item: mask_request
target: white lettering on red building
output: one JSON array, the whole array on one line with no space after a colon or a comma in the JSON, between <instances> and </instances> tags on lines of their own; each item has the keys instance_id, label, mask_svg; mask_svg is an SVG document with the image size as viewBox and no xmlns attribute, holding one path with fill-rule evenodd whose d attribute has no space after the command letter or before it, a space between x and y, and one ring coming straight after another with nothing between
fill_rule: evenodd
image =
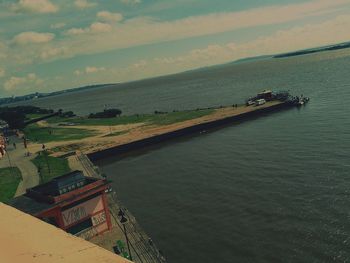
<instances>
[{"instance_id":1,"label":"white lettering on red building","mask_svg":"<svg viewBox=\"0 0 350 263\"><path fill-rule=\"evenodd\" d=\"M99 196L92 199L78 205L72 208L66 210L62 212L63 220L65 228L66 227L71 225L81 220L99 212L102 212L104 209L103 200L101 196Z\"/></svg>"}]
</instances>

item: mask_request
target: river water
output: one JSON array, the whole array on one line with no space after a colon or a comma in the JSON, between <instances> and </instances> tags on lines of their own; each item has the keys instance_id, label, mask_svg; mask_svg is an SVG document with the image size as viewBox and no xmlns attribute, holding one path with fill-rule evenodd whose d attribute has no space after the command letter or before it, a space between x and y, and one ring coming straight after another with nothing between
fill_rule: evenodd
<instances>
[{"instance_id":1,"label":"river water","mask_svg":"<svg viewBox=\"0 0 350 263\"><path fill-rule=\"evenodd\" d=\"M310 103L304 107L277 112L238 124L162 144L124 156L112 157L98 163L111 180L120 198L163 252L170 263L197 262L350 262L350 105L350 50L337 51L283 59L269 59L261 61L228 65L150 80L142 81L61 96L54 108L72 109L81 114L102 109L104 104L121 108L125 113L146 112L161 110L186 109L240 103L245 98L267 88L287 90L296 95L303 94L311 98ZM53 98L35 101L40 106L52 106Z\"/></svg>"}]
</instances>

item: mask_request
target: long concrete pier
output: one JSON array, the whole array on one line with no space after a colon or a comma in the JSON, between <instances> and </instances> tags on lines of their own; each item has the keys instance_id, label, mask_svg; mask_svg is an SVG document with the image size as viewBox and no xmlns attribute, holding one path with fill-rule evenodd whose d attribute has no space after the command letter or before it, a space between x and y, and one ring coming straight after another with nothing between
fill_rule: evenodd
<instances>
[{"instance_id":1,"label":"long concrete pier","mask_svg":"<svg viewBox=\"0 0 350 263\"><path fill-rule=\"evenodd\" d=\"M100 147L93 147L84 152L92 162L112 155L124 153L141 148L182 136L192 134L235 123L283 109L293 107L293 106L285 102L275 100L267 102L263 105L257 106L224 107L216 109L214 113L198 118L182 122L164 126L159 126L149 129L146 131L133 134L132 133L127 136L120 136L120 138L114 142Z\"/></svg>"}]
</instances>

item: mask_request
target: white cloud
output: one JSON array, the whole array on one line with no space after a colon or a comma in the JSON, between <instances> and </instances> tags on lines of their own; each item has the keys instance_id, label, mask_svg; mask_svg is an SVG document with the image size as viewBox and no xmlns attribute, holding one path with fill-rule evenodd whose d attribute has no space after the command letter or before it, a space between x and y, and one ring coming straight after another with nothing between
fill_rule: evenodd
<instances>
[{"instance_id":1,"label":"white cloud","mask_svg":"<svg viewBox=\"0 0 350 263\"><path fill-rule=\"evenodd\" d=\"M98 4L91 2L86 1L88 0L76 0L74 3L76 7L80 9L84 9L96 6Z\"/></svg>"},{"instance_id":2,"label":"white cloud","mask_svg":"<svg viewBox=\"0 0 350 263\"><path fill-rule=\"evenodd\" d=\"M196 68L229 62L242 58L266 54L280 53L315 46L328 44L332 42L337 43L346 41L350 39L350 34L348 28L350 28L350 15L348 16L341 16L322 23L295 27L285 30L277 31L269 36L263 37L258 37L252 40L240 43L231 42L223 45L215 44L208 45L206 48L194 49L179 56L160 57L152 59L142 59L129 65L124 65L118 68L109 68L99 74L93 75L87 75L83 69L79 74L85 74L83 79L91 83L112 82L121 82L174 73L190 69ZM320 59L327 57L332 58L339 56L344 56L344 52L350 56L350 50L346 49L338 53L332 52L327 56L324 54Z\"/></svg>"},{"instance_id":3,"label":"white cloud","mask_svg":"<svg viewBox=\"0 0 350 263\"><path fill-rule=\"evenodd\" d=\"M83 72L79 70L76 70L72 73L74 73L74 75L78 76L82 74L83 74Z\"/></svg>"},{"instance_id":4,"label":"white cloud","mask_svg":"<svg viewBox=\"0 0 350 263\"><path fill-rule=\"evenodd\" d=\"M141 0L120 0L121 3L128 5L134 5L142 3L141 2Z\"/></svg>"},{"instance_id":5,"label":"white cloud","mask_svg":"<svg viewBox=\"0 0 350 263\"><path fill-rule=\"evenodd\" d=\"M73 36L74 35L80 35L90 33L104 33L109 32L112 30L112 26L110 24L99 22L94 22L96 23L92 23L89 27L85 28L72 28L66 31L64 34Z\"/></svg>"},{"instance_id":6,"label":"white cloud","mask_svg":"<svg viewBox=\"0 0 350 263\"><path fill-rule=\"evenodd\" d=\"M19 2L12 5L12 9L16 12L21 12L40 13L53 13L58 12L59 8L48 0L19 0Z\"/></svg>"},{"instance_id":7,"label":"white cloud","mask_svg":"<svg viewBox=\"0 0 350 263\"><path fill-rule=\"evenodd\" d=\"M75 70L73 73L77 76L85 74L90 74L99 72L104 71L106 71L106 68L104 67L100 67L88 66L83 70Z\"/></svg>"},{"instance_id":8,"label":"white cloud","mask_svg":"<svg viewBox=\"0 0 350 263\"><path fill-rule=\"evenodd\" d=\"M350 28L350 16L338 16L337 18L318 24L312 24L290 28L290 29L278 31L269 36L259 37L253 40L238 44L233 42L223 45L214 44L202 49L194 49L187 53L177 57L169 57L155 58L149 67L156 68L166 74L165 70L169 70L172 72L229 62L238 59L248 57L281 53L302 49L319 46L344 42L350 40L350 34L348 28Z\"/></svg>"},{"instance_id":9,"label":"white cloud","mask_svg":"<svg viewBox=\"0 0 350 263\"><path fill-rule=\"evenodd\" d=\"M8 47L4 42L3 44L0 40L0 63L1 61L1 60L6 58L7 57L9 52L8 51Z\"/></svg>"},{"instance_id":10,"label":"white cloud","mask_svg":"<svg viewBox=\"0 0 350 263\"><path fill-rule=\"evenodd\" d=\"M0 61L3 56L14 69L26 63L33 63L43 60L47 61L72 57L83 54L92 54L147 44L158 43L218 33L222 31L226 32L249 27L253 28L257 26L299 21L324 11L328 11L334 8L340 8L347 1L341 0L328 1L318 0L307 4L297 4L286 6L276 6L250 10L243 12L231 12L192 17L173 21L162 21L145 17L126 20L122 23L110 23L97 22L83 28L75 28L65 31L65 35L58 37L51 41L55 35L51 35L41 38L25 35L17 39L17 43L45 43L41 45L10 45L5 51L0 47ZM140 61L129 66L127 70L119 69L120 74L124 75L120 79L126 80L176 72L188 69L227 62L243 57L272 53L281 52L336 42L342 42L350 39L350 15L331 20L327 23L313 24L288 31L281 31L269 37L259 38L242 44L234 43L226 45L218 45L214 42L205 49L196 49L177 57L160 57L154 60ZM94 80L103 76L113 78L110 69L100 70L98 74L88 74L85 68L75 72L76 76L84 74L85 79ZM6 72L10 72L11 67L6 64ZM263 35L257 31L256 36ZM1 60L0 65L5 65Z\"/></svg>"},{"instance_id":11,"label":"white cloud","mask_svg":"<svg viewBox=\"0 0 350 263\"><path fill-rule=\"evenodd\" d=\"M44 43L49 42L54 39L55 35L51 33L47 33L29 32L22 32L14 37L13 42L19 45L23 45L33 43L37 44L40 43Z\"/></svg>"},{"instance_id":12,"label":"white cloud","mask_svg":"<svg viewBox=\"0 0 350 263\"><path fill-rule=\"evenodd\" d=\"M12 76L9 80L6 81L4 85L4 89L7 91L11 91L22 88L28 89L31 88L36 88L42 85L43 84L43 80L37 77L36 74L32 73L30 73L23 77L16 77Z\"/></svg>"},{"instance_id":13,"label":"white cloud","mask_svg":"<svg viewBox=\"0 0 350 263\"><path fill-rule=\"evenodd\" d=\"M55 23L57 24L52 24L50 27L53 29L59 29L64 27L67 25L64 23Z\"/></svg>"},{"instance_id":14,"label":"white cloud","mask_svg":"<svg viewBox=\"0 0 350 263\"><path fill-rule=\"evenodd\" d=\"M135 69L143 68L147 66L147 61L145 60L141 60L133 64L132 65L131 67Z\"/></svg>"},{"instance_id":15,"label":"white cloud","mask_svg":"<svg viewBox=\"0 0 350 263\"><path fill-rule=\"evenodd\" d=\"M98 67L100 68L96 67L87 67L86 66L85 71L87 74L91 73L95 73L100 71L104 71L106 69L103 67Z\"/></svg>"},{"instance_id":16,"label":"white cloud","mask_svg":"<svg viewBox=\"0 0 350 263\"><path fill-rule=\"evenodd\" d=\"M72 28L68 30L64 33L67 35L76 35L83 34L87 32L85 28L85 30L81 28Z\"/></svg>"},{"instance_id":17,"label":"white cloud","mask_svg":"<svg viewBox=\"0 0 350 263\"><path fill-rule=\"evenodd\" d=\"M108 11L101 11L97 13L97 17L101 20L107 22L118 22L122 20L123 19L123 15L119 13L112 13Z\"/></svg>"},{"instance_id":18,"label":"white cloud","mask_svg":"<svg viewBox=\"0 0 350 263\"><path fill-rule=\"evenodd\" d=\"M5 75L5 69L4 69L0 67L0 78L4 77Z\"/></svg>"},{"instance_id":19,"label":"white cloud","mask_svg":"<svg viewBox=\"0 0 350 263\"><path fill-rule=\"evenodd\" d=\"M57 57L64 56L66 52L67 54L68 49L65 47L58 47L56 48L52 47L48 47L50 48L46 48L41 52L40 57L40 58L45 60L47 59L51 59Z\"/></svg>"},{"instance_id":20,"label":"white cloud","mask_svg":"<svg viewBox=\"0 0 350 263\"><path fill-rule=\"evenodd\" d=\"M74 28L66 31L66 35L75 35L67 41L63 41L62 46L71 46L70 53L66 56L74 56L78 54L91 54L136 46L184 39L227 32L233 31L246 28L251 28L297 21L318 15L323 12L331 12L345 5L350 5L349 0L315 0L310 2L304 3L293 4L282 6L273 6L260 8L237 12L226 12L185 18L172 21L162 21L146 17L141 17L127 20L117 25L110 25L97 22L86 28ZM88 33L102 33L101 35L87 34Z\"/></svg>"},{"instance_id":21,"label":"white cloud","mask_svg":"<svg viewBox=\"0 0 350 263\"><path fill-rule=\"evenodd\" d=\"M91 24L90 29L91 32L95 33L99 33L108 32L112 30L112 29L111 25L104 23L98 22L94 22L96 23Z\"/></svg>"}]
</instances>

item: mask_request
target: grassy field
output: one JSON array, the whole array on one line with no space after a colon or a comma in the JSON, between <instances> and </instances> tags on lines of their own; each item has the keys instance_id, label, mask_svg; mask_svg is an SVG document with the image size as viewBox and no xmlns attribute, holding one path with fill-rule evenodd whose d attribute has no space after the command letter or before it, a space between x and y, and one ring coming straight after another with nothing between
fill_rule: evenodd
<instances>
[{"instance_id":1,"label":"grassy field","mask_svg":"<svg viewBox=\"0 0 350 263\"><path fill-rule=\"evenodd\" d=\"M23 130L28 139L33 142L44 143L55 141L60 141L77 140L93 136L97 134L96 132L90 130L71 127L75 125L96 126L111 126L127 124L142 123L146 125L159 125L157 126L167 125L197 118L208 115L214 112L213 108L212 109L198 110L172 112L168 113L150 114L123 116L112 118L102 118L98 119L83 117L73 117L71 118L55 116L46 120L52 127L42 127L36 124L29 125ZM117 136L125 133L124 131L122 132L115 132L106 136ZM69 125L70 127L65 127L62 125Z\"/></svg>"},{"instance_id":2,"label":"grassy field","mask_svg":"<svg viewBox=\"0 0 350 263\"><path fill-rule=\"evenodd\" d=\"M151 123L155 125L167 125L193 119L199 118L210 114L214 112L214 110L210 109L206 109L208 110L189 111L173 112L165 114L158 114L152 115Z\"/></svg>"},{"instance_id":3,"label":"grassy field","mask_svg":"<svg viewBox=\"0 0 350 263\"><path fill-rule=\"evenodd\" d=\"M11 168L0 168L0 202L5 202L13 198L16 192L18 185L22 179L21 173L19 169L17 167L13 167Z\"/></svg>"},{"instance_id":4,"label":"grassy field","mask_svg":"<svg viewBox=\"0 0 350 263\"><path fill-rule=\"evenodd\" d=\"M76 140L81 139L92 136L97 134L95 132L84 129L70 128L59 128L41 127L36 124L32 124L27 126L24 130L26 137L30 140L34 142L45 143L53 141L59 141Z\"/></svg>"},{"instance_id":5,"label":"grassy field","mask_svg":"<svg viewBox=\"0 0 350 263\"><path fill-rule=\"evenodd\" d=\"M67 173L70 172L69 164L67 159L49 156L45 153L41 152L36 158L32 160L34 164L38 169L41 180L41 183L45 183L49 181L54 178Z\"/></svg>"},{"instance_id":6,"label":"grassy field","mask_svg":"<svg viewBox=\"0 0 350 263\"><path fill-rule=\"evenodd\" d=\"M26 118L29 120L31 120L43 117L48 115L50 114L40 114L34 113L36 114L26 114Z\"/></svg>"},{"instance_id":7,"label":"grassy field","mask_svg":"<svg viewBox=\"0 0 350 263\"><path fill-rule=\"evenodd\" d=\"M76 117L68 118L54 117L47 120L49 124L53 124L64 123L74 125L98 126L110 126L136 123L147 122L151 119L150 115L131 115L129 116L123 116L112 118L101 118L99 119L83 117Z\"/></svg>"},{"instance_id":8,"label":"grassy field","mask_svg":"<svg viewBox=\"0 0 350 263\"><path fill-rule=\"evenodd\" d=\"M65 118L55 117L48 119L48 122L52 124L63 123L78 125L97 126L110 126L127 124L142 123L158 125L166 125L170 124L184 121L201 117L210 114L215 111L211 109L206 109L204 110L198 110L184 111L174 112L159 114L138 114L126 116L122 116L113 118L109 118L93 119L79 117L69 118Z\"/></svg>"}]
</instances>

